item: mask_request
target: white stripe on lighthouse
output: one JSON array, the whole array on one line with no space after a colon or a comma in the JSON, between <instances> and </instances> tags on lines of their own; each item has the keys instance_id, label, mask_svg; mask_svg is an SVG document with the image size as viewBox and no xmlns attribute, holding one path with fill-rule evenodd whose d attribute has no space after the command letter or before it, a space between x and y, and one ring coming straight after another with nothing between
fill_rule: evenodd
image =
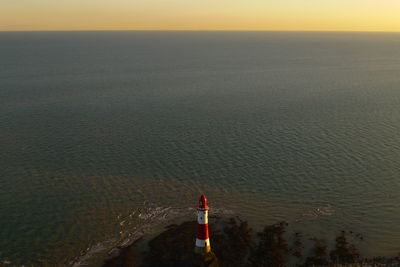
<instances>
[{"instance_id":1,"label":"white stripe on lighthouse","mask_svg":"<svg viewBox=\"0 0 400 267\"><path fill-rule=\"evenodd\" d=\"M210 247L210 242L209 238L205 240L203 240L196 238L196 246L198 247L202 247L202 248L206 247Z\"/></svg>"},{"instance_id":2,"label":"white stripe on lighthouse","mask_svg":"<svg viewBox=\"0 0 400 267\"><path fill-rule=\"evenodd\" d=\"M198 224L208 224L208 212L207 210L201 211L203 210L198 210Z\"/></svg>"}]
</instances>

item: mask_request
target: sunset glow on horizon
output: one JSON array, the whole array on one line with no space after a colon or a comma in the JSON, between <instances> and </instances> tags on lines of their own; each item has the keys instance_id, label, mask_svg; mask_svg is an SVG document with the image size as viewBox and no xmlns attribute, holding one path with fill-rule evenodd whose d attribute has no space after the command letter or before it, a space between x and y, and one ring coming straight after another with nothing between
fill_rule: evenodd
<instances>
[{"instance_id":1,"label":"sunset glow on horizon","mask_svg":"<svg viewBox=\"0 0 400 267\"><path fill-rule=\"evenodd\" d=\"M400 0L293 0L281 1L251 0L247 1L227 0L212 1L208 0L193 0L189 1L177 0L117 0L113 1L97 0L72 0L66 1L38 0L2 0L0 4L0 31L36 31L59 30L266 30L289 31L385 31L389 32L400 31Z\"/></svg>"}]
</instances>

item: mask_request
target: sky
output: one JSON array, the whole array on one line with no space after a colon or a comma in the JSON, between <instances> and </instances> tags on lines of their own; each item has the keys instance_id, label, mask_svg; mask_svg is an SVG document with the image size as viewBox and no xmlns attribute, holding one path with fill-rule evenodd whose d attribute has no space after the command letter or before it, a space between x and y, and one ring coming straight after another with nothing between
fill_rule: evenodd
<instances>
[{"instance_id":1,"label":"sky","mask_svg":"<svg viewBox=\"0 0 400 267\"><path fill-rule=\"evenodd\" d=\"M0 0L0 31L34 31L57 30L262 30L285 31L375 31L400 32L400 0Z\"/></svg>"}]
</instances>

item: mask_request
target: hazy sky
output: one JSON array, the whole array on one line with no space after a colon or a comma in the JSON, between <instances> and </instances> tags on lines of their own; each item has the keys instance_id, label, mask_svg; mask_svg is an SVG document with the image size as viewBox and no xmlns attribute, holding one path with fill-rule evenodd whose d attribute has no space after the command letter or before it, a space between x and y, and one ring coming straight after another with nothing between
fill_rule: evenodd
<instances>
[{"instance_id":1,"label":"hazy sky","mask_svg":"<svg viewBox=\"0 0 400 267\"><path fill-rule=\"evenodd\" d=\"M0 30L312 30L367 31L400 31L400 0L0 0Z\"/></svg>"}]
</instances>

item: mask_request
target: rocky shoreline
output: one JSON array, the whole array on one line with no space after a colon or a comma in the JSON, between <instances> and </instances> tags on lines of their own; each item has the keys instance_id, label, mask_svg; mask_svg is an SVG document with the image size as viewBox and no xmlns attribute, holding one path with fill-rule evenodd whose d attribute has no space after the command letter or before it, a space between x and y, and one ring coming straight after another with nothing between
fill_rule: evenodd
<instances>
[{"instance_id":1,"label":"rocky shoreline","mask_svg":"<svg viewBox=\"0 0 400 267\"><path fill-rule=\"evenodd\" d=\"M357 239L363 241L362 235L346 231L338 232L334 247L329 249L325 241L316 237L305 240L301 233L288 233L286 221L266 226L263 231L256 233L249 227L248 223L237 218L225 218L215 217L210 219L210 235L212 250L218 260L219 266L223 267L236 266L268 266L275 267L296 266L300 267L315 266L377 266L400 267L400 254L392 258L377 257L373 258L364 258L356 246L350 241ZM165 231L148 241L144 250L142 240L138 240L129 246L119 249L117 255L113 255L104 261L103 267L131 267L138 266L142 267L155 266L207 266L207 264L199 263L198 257L194 252L196 221L187 221L178 225L174 224L167 227ZM305 242L313 244L311 248L306 248Z\"/></svg>"}]
</instances>

